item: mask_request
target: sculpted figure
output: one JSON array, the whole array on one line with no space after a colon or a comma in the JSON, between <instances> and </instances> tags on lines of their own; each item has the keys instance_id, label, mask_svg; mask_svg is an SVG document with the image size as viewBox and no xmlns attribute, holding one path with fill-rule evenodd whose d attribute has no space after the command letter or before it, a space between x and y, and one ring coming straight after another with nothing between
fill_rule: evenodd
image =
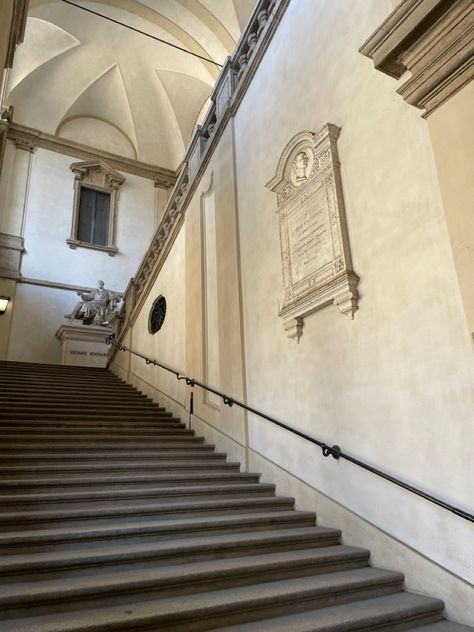
<instances>
[{"instance_id":1,"label":"sculpted figure","mask_svg":"<svg viewBox=\"0 0 474 632\"><path fill-rule=\"evenodd\" d=\"M98 280L98 288L91 292L77 292L77 295L81 297L82 301L77 304L71 313L65 316L67 319L78 319L82 320L84 324L107 325L109 319L116 309L121 299L120 295L111 291L106 289L103 280Z\"/></svg>"},{"instance_id":2,"label":"sculpted figure","mask_svg":"<svg viewBox=\"0 0 474 632\"><path fill-rule=\"evenodd\" d=\"M299 184L307 179L306 170L308 166L309 160L308 155L302 151L297 154L293 162L292 170L293 172L295 183Z\"/></svg>"}]
</instances>

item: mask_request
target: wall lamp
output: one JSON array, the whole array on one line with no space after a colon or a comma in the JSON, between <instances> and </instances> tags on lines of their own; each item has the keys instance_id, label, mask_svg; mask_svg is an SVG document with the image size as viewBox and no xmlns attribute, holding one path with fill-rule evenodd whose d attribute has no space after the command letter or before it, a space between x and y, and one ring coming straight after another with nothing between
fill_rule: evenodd
<instances>
[{"instance_id":1,"label":"wall lamp","mask_svg":"<svg viewBox=\"0 0 474 632\"><path fill-rule=\"evenodd\" d=\"M9 303L11 299L8 297L0 295L0 316L4 314L6 311Z\"/></svg>"}]
</instances>

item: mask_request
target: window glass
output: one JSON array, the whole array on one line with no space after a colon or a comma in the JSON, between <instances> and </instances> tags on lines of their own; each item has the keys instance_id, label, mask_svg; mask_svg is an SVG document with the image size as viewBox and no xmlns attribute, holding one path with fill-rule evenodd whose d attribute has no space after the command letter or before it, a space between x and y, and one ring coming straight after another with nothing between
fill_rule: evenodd
<instances>
[{"instance_id":1,"label":"window glass","mask_svg":"<svg viewBox=\"0 0 474 632\"><path fill-rule=\"evenodd\" d=\"M77 238L80 241L97 245L108 246L108 237L109 212L110 204L110 194L83 187L81 186Z\"/></svg>"}]
</instances>

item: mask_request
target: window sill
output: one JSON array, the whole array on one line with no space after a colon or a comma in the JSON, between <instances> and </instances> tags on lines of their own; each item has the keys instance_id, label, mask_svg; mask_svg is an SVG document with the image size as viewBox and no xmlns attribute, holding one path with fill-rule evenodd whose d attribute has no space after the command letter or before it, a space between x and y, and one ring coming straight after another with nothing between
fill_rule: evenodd
<instances>
[{"instance_id":1,"label":"window sill","mask_svg":"<svg viewBox=\"0 0 474 632\"><path fill-rule=\"evenodd\" d=\"M87 243L72 239L67 239L66 241L70 248L75 249L81 247L100 251L107 252L109 256L114 256L118 253L118 248L114 246L105 246Z\"/></svg>"}]
</instances>

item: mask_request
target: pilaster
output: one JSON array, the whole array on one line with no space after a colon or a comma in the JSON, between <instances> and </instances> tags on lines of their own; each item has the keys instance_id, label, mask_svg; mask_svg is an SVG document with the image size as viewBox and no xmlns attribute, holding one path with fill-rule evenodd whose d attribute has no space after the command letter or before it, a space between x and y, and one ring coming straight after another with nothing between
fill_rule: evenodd
<instances>
[{"instance_id":1,"label":"pilaster","mask_svg":"<svg viewBox=\"0 0 474 632\"><path fill-rule=\"evenodd\" d=\"M16 144L14 163L8 190L7 200L0 216L0 274L10 278L18 278L20 275L22 255L24 251L24 234L29 188L33 149L30 145Z\"/></svg>"}]
</instances>

